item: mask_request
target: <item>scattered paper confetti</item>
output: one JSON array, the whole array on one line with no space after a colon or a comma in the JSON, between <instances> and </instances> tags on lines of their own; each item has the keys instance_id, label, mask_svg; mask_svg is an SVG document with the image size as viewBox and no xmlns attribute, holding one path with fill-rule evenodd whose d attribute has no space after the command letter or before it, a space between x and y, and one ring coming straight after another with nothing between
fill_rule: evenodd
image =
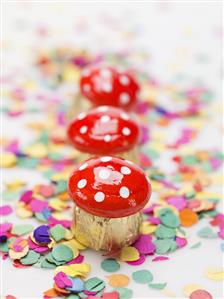
<instances>
[{"instance_id":1,"label":"scattered paper confetti","mask_svg":"<svg viewBox=\"0 0 224 299\"><path fill-rule=\"evenodd\" d=\"M138 283L143 284L149 283L153 280L153 276L151 272L147 270L138 270L140 271L133 272L132 275L133 280Z\"/></svg>"}]
</instances>

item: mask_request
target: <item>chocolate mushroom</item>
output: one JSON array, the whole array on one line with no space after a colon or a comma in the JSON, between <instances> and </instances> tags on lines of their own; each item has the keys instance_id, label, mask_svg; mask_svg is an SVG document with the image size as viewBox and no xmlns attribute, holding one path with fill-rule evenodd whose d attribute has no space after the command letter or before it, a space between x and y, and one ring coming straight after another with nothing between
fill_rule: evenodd
<instances>
[{"instance_id":1,"label":"chocolate mushroom","mask_svg":"<svg viewBox=\"0 0 224 299\"><path fill-rule=\"evenodd\" d=\"M136 103L138 95L139 90L139 86L134 77L128 72L118 70L112 67L100 66L84 70L81 76L80 83L80 89L82 94L88 99L89 99L94 106L107 105L111 106L115 106L127 109L131 109Z\"/></svg>"},{"instance_id":2,"label":"chocolate mushroom","mask_svg":"<svg viewBox=\"0 0 224 299\"><path fill-rule=\"evenodd\" d=\"M74 201L76 205L74 216L74 232L77 239L81 242L90 247L109 251L129 245L134 242L138 236L141 223L141 211L148 201L151 194L151 186L148 179L140 167L129 161L118 158L107 156L93 158L86 161L77 167L69 178L68 187L68 191L70 196Z\"/></svg>"},{"instance_id":3,"label":"chocolate mushroom","mask_svg":"<svg viewBox=\"0 0 224 299\"><path fill-rule=\"evenodd\" d=\"M68 138L75 148L84 153L92 154L100 156L101 155L115 155L122 156L128 153L128 158L132 160L136 160L134 153L135 148L138 142L139 136L139 128L137 123L126 113L122 109L106 106L101 106L97 108L80 114L70 123L67 132Z\"/></svg>"}]
</instances>

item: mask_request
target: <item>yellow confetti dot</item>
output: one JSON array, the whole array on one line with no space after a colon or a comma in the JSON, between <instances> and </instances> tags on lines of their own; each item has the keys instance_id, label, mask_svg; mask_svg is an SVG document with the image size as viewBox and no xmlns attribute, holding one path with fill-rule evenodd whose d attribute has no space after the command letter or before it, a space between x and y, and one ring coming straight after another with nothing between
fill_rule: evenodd
<instances>
[{"instance_id":1,"label":"yellow confetti dot","mask_svg":"<svg viewBox=\"0 0 224 299\"><path fill-rule=\"evenodd\" d=\"M56 181L63 180L68 180L68 179L70 175L70 173L68 172L62 172L57 174L56 174L52 176L52 180Z\"/></svg>"},{"instance_id":2,"label":"yellow confetti dot","mask_svg":"<svg viewBox=\"0 0 224 299\"><path fill-rule=\"evenodd\" d=\"M25 148L24 152L28 155L31 156L35 158L43 158L47 156L48 152L47 147L44 145L40 143L37 143L33 145Z\"/></svg>"},{"instance_id":3,"label":"yellow confetti dot","mask_svg":"<svg viewBox=\"0 0 224 299\"><path fill-rule=\"evenodd\" d=\"M64 238L65 240L69 240L73 239L74 235L73 234L70 230L66 229Z\"/></svg>"},{"instance_id":4,"label":"yellow confetti dot","mask_svg":"<svg viewBox=\"0 0 224 299\"><path fill-rule=\"evenodd\" d=\"M184 286L183 290L183 294L187 297L189 297L192 293L193 292L200 289L204 289L199 285L195 284L189 284L185 286Z\"/></svg>"},{"instance_id":5,"label":"yellow confetti dot","mask_svg":"<svg viewBox=\"0 0 224 299\"><path fill-rule=\"evenodd\" d=\"M79 276L86 278L91 269L90 265L85 263L81 263L83 264L75 264L64 266L60 266L55 269L55 275L60 272L63 272L68 275L72 277Z\"/></svg>"},{"instance_id":6,"label":"yellow confetti dot","mask_svg":"<svg viewBox=\"0 0 224 299\"><path fill-rule=\"evenodd\" d=\"M15 180L11 182L6 182L6 187L8 191L14 191L19 189L25 186L26 184L26 182L18 179L19 180Z\"/></svg>"},{"instance_id":7,"label":"yellow confetti dot","mask_svg":"<svg viewBox=\"0 0 224 299\"><path fill-rule=\"evenodd\" d=\"M27 218L29 218L33 216L33 212L24 208L25 207L19 207L18 209L17 207L16 214L17 216L24 219Z\"/></svg>"},{"instance_id":8,"label":"yellow confetti dot","mask_svg":"<svg viewBox=\"0 0 224 299\"><path fill-rule=\"evenodd\" d=\"M10 153L3 153L1 156L0 163L0 167L7 168L9 168L15 166L16 162L17 162L17 158L14 154Z\"/></svg>"},{"instance_id":9,"label":"yellow confetti dot","mask_svg":"<svg viewBox=\"0 0 224 299\"><path fill-rule=\"evenodd\" d=\"M220 280L224 280L224 270L214 268L211 268L207 269L205 273L208 278L214 280L218 281Z\"/></svg>"},{"instance_id":10,"label":"yellow confetti dot","mask_svg":"<svg viewBox=\"0 0 224 299\"><path fill-rule=\"evenodd\" d=\"M75 248L79 250L83 250L87 248L86 246L82 244L78 241L75 239L71 239L73 240L69 240L69 242L65 242L66 244L72 248Z\"/></svg>"},{"instance_id":11,"label":"yellow confetti dot","mask_svg":"<svg viewBox=\"0 0 224 299\"><path fill-rule=\"evenodd\" d=\"M60 201L62 200L56 198L49 201L49 206L55 210L60 212L61 211L65 210L68 206L65 201Z\"/></svg>"},{"instance_id":12,"label":"yellow confetti dot","mask_svg":"<svg viewBox=\"0 0 224 299\"><path fill-rule=\"evenodd\" d=\"M151 233L155 232L157 226L149 224L151 223L147 221L146 221L142 223L141 229L140 229L142 234L153 234Z\"/></svg>"},{"instance_id":13,"label":"yellow confetti dot","mask_svg":"<svg viewBox=\"0 0 224 299\"><path fill-rule=\"evenodd\" d=\"M130 280L130 279L127 275L121 274L113 274L108 277L108 284L113 287L125 287L129 284Z\"/></svg>"},{"instance_id":14,"label":"yellow confetti dot","mask_svg":"<svg viewBox=\"0 0 224 299\"><path fill-rule=\"evenodd\" d=\"M139 259L140 255L137 249L134 247L128 246L130 247L123 247L122 249L119 257L121 261L135 261Z\"/></svg>"},{"instance_id":15,"label":"yellow confetti dot","mask_svg":"<svg viewBox=\"0 0 224 299\"><path fill-rule=\"evenodd\" d=\"M9 255L12 260L19 259L20 259L25 256L26 256L29 250L29 246L26 246L21 252L17 252L11 249L9 249Z\"/></svg>"}]
</instances>

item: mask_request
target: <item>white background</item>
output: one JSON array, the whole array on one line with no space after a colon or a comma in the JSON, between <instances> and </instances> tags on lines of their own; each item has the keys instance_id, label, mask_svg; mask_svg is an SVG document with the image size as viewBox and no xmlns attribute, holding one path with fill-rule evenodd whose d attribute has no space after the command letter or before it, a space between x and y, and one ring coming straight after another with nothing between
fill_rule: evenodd
<instances>
[{"instance_id":1,"label":"white background","mask_svg":"<svg viewBox=\"0 0 224 299\"><path fill-rule=\"evenodd\" d=\"M4 1L2 26L3 40L3 57L4 73L9 72L15 68L26 71L37 48L44 48L58 46L71 46L82 47L95 52L116 51L128 48L135 52L142 51L148 53L150 59L144 64L138 66L159 79L162 82L173 82L175 75L184 74L192 81L203 82L212 89L218 102L221 96L221 42L220 38L221 22L221 1L179 1L175 2L147 1L128 1L78 2L54 1L18 2ZM222 260L220 247L221 241L217 240L202 240L202 247L191 251L188 246L170 255L170 261L152 263L150 257L142 266L132 267L123 263L119 272L130 275L134 271L141 268L149 269L154 274L154 282L167 282L169 290L178 298L183 297L183 287L188 284L194 283L209 291L216 298L223 298L221 283L209 280L205 277L204 270L209 267L220 267ZM34 268L22 269L15 269L8 260L2 264L3 273L2 278L3 286L2 295L10 294L20 298L42 298L42 292L50 288L53 283L53 271ZM196 147L216 148L221 146L221 139L216 120L219 114L217 109L214 118L214 126L210 125L206 127ZM24 125L29 118L24 116L15 122L3 117L3 134L12 137L18 135L18 128L21 129L21 140L26 143L31 138L30 134L25 132ZM38 173L18 169L3 171L3 181L29 177L30 186L43 180ZM134 298L167 298L162 292L152 290L147 287L132 282L128 287L134 290ZM107 274L101 270L99 264L102 259L100 254L89 251L84 260L92 265L92 271L91 276L98 276L105 279ZM207 222L202 221L193 228L187 230L190 246L198 241L196 234L199 228ZM45 38L41 38L34 33L38 28L47 28L48 34ZM75 31L77 24L88 28L81 35ZM13 215L7 218L14 223L21 223L20 219ZM207 63L197 63L197 57L207 58Z\"/></svg>"}]
</instances>

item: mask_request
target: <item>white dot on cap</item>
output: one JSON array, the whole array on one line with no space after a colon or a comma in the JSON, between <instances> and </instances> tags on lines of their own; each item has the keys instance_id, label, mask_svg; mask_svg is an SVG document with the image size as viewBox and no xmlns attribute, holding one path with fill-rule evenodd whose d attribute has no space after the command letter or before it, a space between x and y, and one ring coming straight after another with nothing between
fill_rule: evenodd
<instances>
[{"instance_id":1,"label":"white dot on cap","mask_svg":"<svg viewBox=\"0 0 224 299\"><path fill-rule=\"evenodd\" d=\"M129 103L130 99L130 98L129 94L128 94L124 92L120 94L119 99L120 103L124 105L128 103Z\"/></svg>"},{"instance_id":2,"label":"white dot on cap","mask_svg":"<svg viewBox=\"0 0 224 299\"><path fill-rule=\"evenodd\" d=\"M128 114L127 114L123 112L120 114L120 117L124 120L128 120L129 118Z\"/></svg>"},{"instance_id":3,"label":"white dot on cap","mask_svg":"<svg viewBox=\"0 0 224 299\"><path fill-rule=\"evenodd\" d=\"M108 106L101 106L97 108L98 111L103 112L107 111L109 109Z\"/></svg>"},{"instance_id":4,"label":"white dot on cap","mask_svg":"<svg viewBox=\"0 0 224 299\"><path fill-rule=\"evenodd\" d=\"M131 134L131 130L129 128L125 127L122 129L122 131L123 135L128 136Z\"/></svg>"},{"instance_id":5,"label":"white dot on cap","mask_svg":"<svg viewBox=\"0 0 224 299\"><path fill-rule=\"evenodd\" d=\"M103 115L100 119L101 122L105 123L110 121L110 116L106 115Z\"/></svg>"},{"instance_id":6,"label":"white dot on cap","mask_svg":"<svg viewBox=\"0 0 224 299\"><path fill-rule=\"evenodd\" d=\"M81 179L78 183L77 185L79 189L81 189L85 187L87 183L87 180L85 179Z\"/></svg>"},{"instance_id":7,"label":"white dot on cap","mask_svg":"<svg viewBox=\"0 0 224 299\"><path fill-rule=\"evenodd\" d=\"M111 76L111 71L110 70L105 68L105 69L100 70L100 76L104 78L112 77Z\"/></svg>"},{"instance_id":8,"label":"white dot on cap","mask_svg":"<svg viewBox=\"0 0 224 299\"><path fill-rule=\"evenodd\" d=\"M89 92L91 88L89 84L84 84L83 89L85 92Z\"/></svg>"},{"instance_id":9,"label":"white dot on cap","mask_svg":"<svg viewBox=\"0 0 224 299\"><path fill-rule=\"evenodd\" d=\"M96 202L100 202L104 201L105 197L105 194L102 192L97 192L94 196L94 198Z\"/></svg>"},{"instance_id":10,"label":"white dot on cap","mask_svg":"<svg viewBox=\"0 0 224 299\"><path fill-rule=\"evenodd\" d=\"M130 168L126 167L127 166L122 166L121 169L121 173L125 175L127 175L131 173L131 172Z\"/></svg>"},{"instance_id":11,"label":"white dot on cap","mask_svg":"<svg viewBox=\"0 0 224 299\"><path fill-rule=\"evenodd\" d=\"M106 82L105 82L103 83L102 84L102 90L105 92L110 93L112 90L112 85L110 83Z\"/></svg>"},{"instance_id":12,"label":"white dot on cap","mask_svg":"<svg viewBox=\"0 0 224 299\"><path fill-rule=\"evenodd\" d=\"M78 121L79 120L81 120L85 118L86 117L86 113L83 112L81 113L77 116Z\"/></svg>"},{"instance_id":13,"label":"white dot on cap","mask_svg":"<svg viewBox=\"0 0 224 299\"><path fill-rule=\"evenodd\" d=\"M107 134L109 135L105 135L104 140L106 142L112 141L110 140L112 139L111 135Z\"/></svg>"},{"instance_id":14,"label":"white dot on cap","mask_svg":"<svg viewBox=\"0 0 224 299\"><path fill-rule=\"evenodd\" d=\"M130 192L128 188L124 186L122 188L121 186L119 193L122 198L128 198L130 194Z\"/></svg>"},{"instance_id":15,"label":"white dot on cap","mask_svg":"<svg viewBox=\"0 0 224 299\"><path fill-rule=\"evenodd\" d=\"M82 126L80 129L80 133L83 134L85 134L86 133L88 128L86 127L88 126Z\"/></svg>"},{"instance_id":16,"label":"white dot on cap","mask_svg":"<svg viewBox=\"0 0 224 299\"><path fill-rule=\"evenodd\" d=\"M79 170L84 170L88 165L89 164L86 163L82 164L79 168Z\"/></svg>"},{"instance_id":17,"label":"white dot on cap","mask_svg":"<svg viewBox=\"0 0 224 299\"><path fill-rule=\"evenodd\" d=\"M106 169L103 169L99 171L99 176L100 178L105 180L106 179L110 176L110 171Z\"/></svg>"},{"instance_id":18,"label":"white dot on cap","mask_svg":"<svg viewBox=\"0 0 224 299\"><path fill-rule=\"evenodd\" d=\"M104 156L103 158L102 156L100 160L103 162L108 162L112 160L112 157L108 156Z\"/></svg>"},{"instance_id":19,"label":"white dot on cap","mask_svg":"<svg viewBox=\"0 0 224 299\"><path fill-rule=\"evenodd\" d=\"M125 75L121 75L119 78L119 80L121 84L126 86L127 85L128 85L130 81L128 77Z\"/></svg>"}]
</instances>

